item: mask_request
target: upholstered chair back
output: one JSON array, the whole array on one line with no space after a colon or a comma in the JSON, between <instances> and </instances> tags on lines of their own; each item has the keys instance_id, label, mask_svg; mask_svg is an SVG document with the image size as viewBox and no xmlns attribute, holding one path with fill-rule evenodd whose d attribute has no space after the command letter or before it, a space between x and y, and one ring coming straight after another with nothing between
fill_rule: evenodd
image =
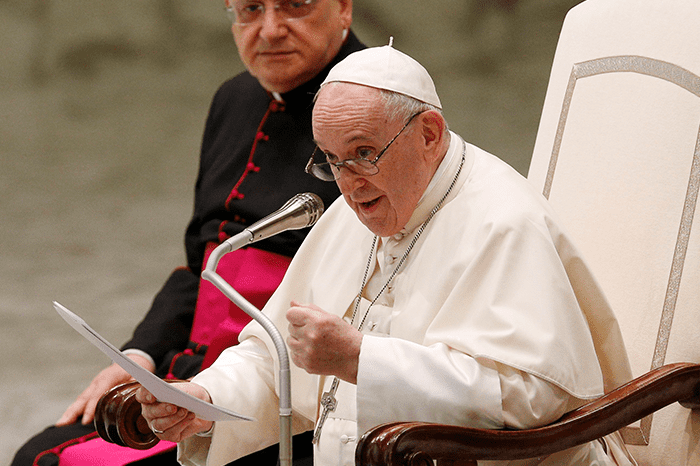
<instances>
[{"instance_id":1,"label":"upholstered chair back","mask_svg":"<svg viewBox=\"0 0 700 466\"><path fill-rule=\"evenodd\" d=\"M619 319L635 377L665 363L686 361L700 363L700 221L697 204L700 174L700 0L586 0L567 14L557 48L528 178L547 196L597 277ZM700 465L700 413L674 404L625 429L623 435L641 466Z\"/></svg>"}]
</instances>

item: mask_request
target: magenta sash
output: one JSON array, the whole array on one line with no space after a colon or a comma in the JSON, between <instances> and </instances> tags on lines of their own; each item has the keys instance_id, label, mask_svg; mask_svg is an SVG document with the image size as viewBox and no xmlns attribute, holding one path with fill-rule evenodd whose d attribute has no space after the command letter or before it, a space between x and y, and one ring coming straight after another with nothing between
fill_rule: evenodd
<instances>
[{"instance_id":1,"label":"magenta sash","mask_svg":"<svg viewBox=\"0 0 700 466\"><path fill-rule=\"evenodd\" d=\"M233 303L211 283L205 280L200 280L200 284L193 325L190 338L195 343L207 345L208 349L202 365L202 369L208 367L224 349L238 343L238 336L245 325L251 321L250 317ZM286 271L291 259L285 256L249 247L234 251L223 256L217 267L217 273L256 308L261 309L280 283ZM217 243L209 243L206 248L204 265Z\"/></svg>"},{"instance_id":2,"label":"magenta sash","mask_svg":"<svg viewBox=\"0 0 700 466\"><path fill-rule=\"evenodd\" d=\"M152 457L162 453L176 448L176 444L171 442L161 441L149 450L137 450L109 443L100 438L96 438L85 442L70 446L66 448L60 453L59 460L59 466L123 466L142 459Z\"/></svg>"}]
</instances>

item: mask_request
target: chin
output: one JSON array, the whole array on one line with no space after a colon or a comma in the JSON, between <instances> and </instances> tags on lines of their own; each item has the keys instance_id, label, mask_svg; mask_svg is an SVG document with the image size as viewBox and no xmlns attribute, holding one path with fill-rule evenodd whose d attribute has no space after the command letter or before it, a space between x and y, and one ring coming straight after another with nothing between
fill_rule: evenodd
<instances>
[{"instance_id":1,"label":"chin","mask_svg":"<svg viewBox=\"0 0 700 466\"><path fill-rule=\"evenodd\" d=\"M400 231L400 229L391 228L382 223L374 222L366 219L360 218L361 222L374 234L381 237L388 237Z\"/></svg>"},{"instance_id":2,"label":"chin","mask_svg":"<svg viewBox=\"0 0 700 466\"><path fill-rule=\"evenodd\" d=\"M260 73L252 73L265 89L270 92L275 92L284 93L298 87L301 78L296 74L292 75L288 74L289 69L285 66L267 66L264 74Z\"/></svg>"}]
</instances>

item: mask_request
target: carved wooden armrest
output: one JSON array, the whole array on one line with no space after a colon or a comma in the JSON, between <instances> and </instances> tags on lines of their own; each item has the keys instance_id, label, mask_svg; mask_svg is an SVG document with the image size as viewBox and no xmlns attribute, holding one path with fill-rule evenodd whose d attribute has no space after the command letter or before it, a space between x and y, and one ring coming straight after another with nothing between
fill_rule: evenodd
<instances>
[{"instance_id":1,"label":"carved wooden armrest","mask_svg":"<svg viewBox=\"0 0 700 466\"><path fill-rule=\"evenodd\" d=\"M141 405L135 398L135 393L142 385L134 380L113 388L105 393L97 403L94 422L96 430L101 438L108 442L135 449L144 450L155 446L160 440L151 430L141 412ZM179 379L167 382L181 382Z\"/></svg>"},{"instance_id":2,"label":"carved wooden armrest","mask_svg":"<svg viewBox=\"0 0 700 466\"><path fill-rule=\"evenodd\" d=\"M433 460L438 460L438 464L455 465L475 465L477 460L510 460L546 456L608 435L674 402L680 402L683 406L693 409L700 408L700 364L677 363L667 365L649 372L594 401L566 414L556 422L539 428L522 430L492 430L416 422L394 423L379 426L365 433L358 444L356 452L356 464L366 466L392 465L413 466L433 465Z\"/></svg>"}]
</instances>

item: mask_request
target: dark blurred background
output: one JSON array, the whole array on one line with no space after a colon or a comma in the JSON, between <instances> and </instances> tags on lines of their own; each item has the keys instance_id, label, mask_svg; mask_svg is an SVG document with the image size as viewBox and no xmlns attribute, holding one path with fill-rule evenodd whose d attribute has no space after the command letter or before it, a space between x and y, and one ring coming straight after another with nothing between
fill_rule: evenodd
<instances>
[{"instance_id":1,"label":"dark blurred background","mask_svg":"<svg viewBox=\"0 0 700 466\"><path fill-rule=\"evenodd\" d=\"M0 403L0 464L8 464L16 449L32 434L55 420L108 360L59 318L50 305L53 299L66 305L117 346L126 340L172 269L184 262L183 235L191 210L200 139L210 100L220 83L242 70L221 1L166 0L102 2L89 0L0 0L0 340L2 347ZM395 47L418 59L434 77L451 128L473 143L497 155L526 175L558 35L565 12L581 0L355 0L354 30L368 46L385 45L393 35Z\"/></svg>"}]
</instances>

